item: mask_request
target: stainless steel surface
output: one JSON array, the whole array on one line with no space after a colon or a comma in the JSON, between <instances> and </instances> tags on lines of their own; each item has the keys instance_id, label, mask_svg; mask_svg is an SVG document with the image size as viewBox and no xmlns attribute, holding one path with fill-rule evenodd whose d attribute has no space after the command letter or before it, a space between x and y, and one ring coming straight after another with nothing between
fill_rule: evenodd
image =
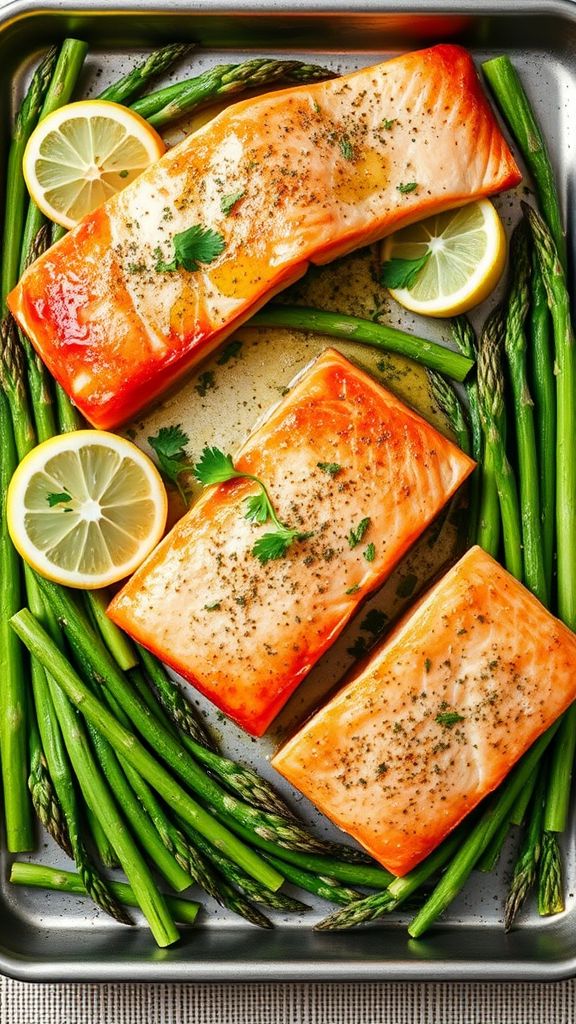
<instances>
[{"instance_id":1,"label":"stainless steel surface","mask_svg":"<svg viewBox=\"0 0 576 1024\"><path fill-rule=\"evenodd\" d=\"M520 927L506 937L502 925L502 904L509 857L504 855L499 875L475 875L448 915L421 941L408 940L405 915L352 933L313 933L310 925L329 910L315 903L313 913L302 919L275 915L276 930L264 934L209 904L201 921L174 949L157 950L146 928L122 929L74 897L12 887L6 881L10 858L1 854L0 909L0 971L28 980L243 980L512 978L551 980L576 973L576 846L572 821L565 847L567 909L563 915L544 921L533 912L523 914ZM21 96L34 61L49 42L70 34L88 39L91 45L83 86L84 93L96 92L124 71L141 50L181 37L197 40L207 50L193 59L194 69L241 57L244 52L306 54L342 71L383 59L395 52L449 39L470 47L477 59L508 51L521 72L551 146L566 209L573 194L576 127L572 112L576 95L576 5L570 0L445 1L439 4L405 0L400 4L331 0L255 3L238 0L230 6L209 0L175 6L164 0L153 3L64 3L13 3L3 10L0 20L0 118L4 126ZM314 351L307 344L279 334L272 344L253 334L246 334L242 378L249 409L215 424L222 408L235 408L236 378L228 368L219 380L218 402L200 404L192 382L157 411L141 432L145 437L149 424L174 421L175 412L196 431L195 442L236 443L255 417L255 404L267 405ZM217 722L228 750L263 767L271 742L256 744L232 726ZM315 674L319 686L333 685L345 667L346 648L359 629L355 625ZM500 199L502 215L513 218L519 195ZM64 863L44 838L40 856L48 863ZM283 719L304 713L305 688ZM385 381L397 372L390 363L381 370ZM374 368L375 361L368 352L354 354ZM199 701L212 723L218 721L213 709ZM424 542L414 559L417 563L427 549ZM444 325L434 327L438 336L446 335ZM7 132L1 133L0 145L6 146ZM406 564L389 587L392 592ZM340 293L341 304L353 301ZM358 258L358 274L366 270Z\"/></svg>"}]
</instances>

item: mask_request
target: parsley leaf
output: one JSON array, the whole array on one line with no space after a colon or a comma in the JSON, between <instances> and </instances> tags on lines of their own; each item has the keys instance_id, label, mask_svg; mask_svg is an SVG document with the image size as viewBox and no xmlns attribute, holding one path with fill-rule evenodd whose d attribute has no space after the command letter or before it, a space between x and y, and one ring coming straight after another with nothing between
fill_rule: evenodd
<instances>
[{"instance_id":1,"label":"parsley leaf","mask_svg":"<svg viewBox=\"0 0 576 1024\"><path fill-rule=\"evenodd\" d=\"M369 516L360 521L357 527L351 529L348 536L348 542L351 549L355 548L360 543L369 527L371 520Z\"/></svg>"},{"instance_id":2,"label":"parsley leaf","mask_svg":"<svg viewBox=\"0 0 576 1024\"><path fill-rule=\"evenodd\" d=\"M238 355L243 346L243 342L238 340L232 340L225 348L221 355L216 361L218 365L224 365L230 361L230 360Z\"/></svg>"},{"instance_id":3,"label":"parsley leaf","mask_svg":"<svg viewBox=\"0 0 576 1024\"><path fill-rule=\"evenodd\" d=\"M243 197L245 193L244 189L238 191L221 197L220 202L220 207L221 211L225 216L229 215L234 207Z\"/></svg>"},{"instance_id":4,"label":"parsley leaf","mask_svg":"<svg viewBox=\"0 0 576 1024\"><path fill-rule=\"evenodd\" d=\"M303 540L312 536L312 532L303 532L290 528L279 520L264 484L260 479L248 473L244 473L236 470L231 456L227 455L218 448L205 446L194 471L197 480L205 486L225 482L236 478L252 480L260 486L260 493L248 496L245 500L245 518L260 525L270 520L274 526L274 530L263 535L255 543L250 552L263 564L283 557L294 540Z\"/></svg>"},{"instance_id":5,"label":"parsley leaf","mask_svg":"<svg viewBox=\"0 0 576 1024\"><path fill-rule=\"evenodd\" d=\"M423 256L413 259L393 258L385 262L382 267L381 274L381 282L385 287L393 289L404 288L408 288L412 285L430 257L432 251L428 250Z\"/></svg>"},{"instance_id":6,"label":"parsley leaf","mask_svg":"<svg viewBox=\"0 0 576 1024\"><path fill-rule=\"evenodd\" d=\"M231 456L226 454L216 447L205 446L198 462L194 468L194 474L199 483L206 486L225 482L245 475L236 471Z\"/></svg>"},{"instance_id":7,"label":"parsley leaf","mask_svg":"<svg viewBox=\"0 0 576 1024\"><path fill-rule=\"evenodd\" d=\"M245 518L250 521L256 522L261 524L266 523L270 515L270 509L268 497L265 491L261 491L257 494L251 495L245 499L245 503L246 509L245 514Z\"/></svg>"},{"instance_id":8,"label":"parsley leaf","mask_svg":"<svg viewBox=\"0 0 576 1024\"><path fill-rule=\"evenodd\" d=\"M341 465L336 463L324 462L318 462L317 467L327 474L333 477L337 475L342 469Z\"/></svg>"},{"instance_id":9,"label":"parsley leaf","mask_svg":"<svg viewBox=\"0 0 576 1024\"><path fill-rule=\"evenodd\" d=\"M52 508L60 504L65 504L72 501L72 497L69 493L65 492L61 492L55 493L56 492L47 494L46 499L50 508ZM70 510L64 510L67 511L72 511Z\"/></svg>"},{"instance_id":10,"label":"parsley leaf","mask_svg":"<svg viewBox=\"0 0 576 1024\"><path fill-rule=\"evenodd\" d=\"M375 547L374 543L369 543L364 550L363 555L367 562L373 562L375 558Z\"/></svg>"},{"instance_id":11,"label":"parsley leaf","mask_svg":"<svg viewBox=\"0 0 576 1024\"><path fill-rule=\"evenodd\" d=\"M217 232L197 224L173 236L172 242L174 250L174 258L168 263L159 258L155 268L159 272L170 272L183 269L193 272L199 269L200 264L210 264L224 251L225 243L223 236Z\"/></svg>"},{"instance_id":12,"label":"parsley leaf","mask_svg":"<svg viewBox=\"0 0 576 1024\"><path fill-rule=\"evenodd\" d=\"M210 370L202 372L199 376L198 381L195 387L196 392L202 397L206 397L207 392L216 388L216 383L214 371Z\"/></svg>"},{"instance_id":13,"label":"parsley leaf","mask_svg":"<svg viewBox=\"0 0 576 1024\"><path fill-rule=\"evenodd\" d=\"M188 504L188 496L180 481L181 474L192 473L194 468L187 450L189 439L188 435L181 429L180 424L161 428L156 435L148 437L148 442L156 455L161 473L170 481L175 484L185 504Z\"/></svg>"},{"instance_id":14,"label":"parsley leaf","mask_svg":"<svg viewBox=\"0 0 576 1024\"><path fill-rule=\"evenodd\" d=\"M382 127L386 130L387 130L391 129L396 122L398 120L395 118L393 119L384 119L382 123Z\"/></svg>"},{"instance_id":15,"label":"parsley leaf","mask_svg":"<svg viewBox=\"0 0 576 1024\"><path fill-rule=\"evenodd\" d=\"M353 146L347 136L342 136L339 141L339 146L343 157L347 160L353 160L355 155Z\"/></svg>"},{"instance_id":16,"label":"parsley leaf","mask_svg":"<svg viewBox=\"0 0 576 1024\"><path fill-rule=\"evenodd\" d=\"M455 724L464 720L464 717L454 711L452 712L443 712L438 714L435 719L436 722L441 725L450 728Z\"/></svg>"},{"instance_id":17,"label":"parsley leaf","mask_svg":"<svg viewBox=\"0 0 576 1024\"><path fill-rule=\"evenodd\" d=\"M402 194L408 194L413 192L418 188L418 183L414 181L414 182L405 183L401 183L397 186L397 190Z\"/></svg>"}]
</instances>

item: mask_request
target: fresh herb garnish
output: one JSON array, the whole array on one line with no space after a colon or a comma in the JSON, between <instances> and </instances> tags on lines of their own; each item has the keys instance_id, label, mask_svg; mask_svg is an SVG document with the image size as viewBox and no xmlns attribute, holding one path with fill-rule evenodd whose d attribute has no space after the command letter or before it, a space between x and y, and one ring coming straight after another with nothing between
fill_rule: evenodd
<instances>
[{"instance_id":1,"label":"fresh herb garnish","mask_svg":"<svg viewBox=\"0 0 576 1024\"><path fill-rule=\"evenodd\" d=\"M337 475L342 469L340 465L336 463L324 462L318 462L317 467L327 474L333 477Z\"/></svg>"},{"instance_id":2,"label":"fresh herb garnish","mask_svg":"<svg viewBox=\"0 0 576 1024\"><path fill-rule=\"evenodd\" d=\"M375 637L379 636L384 630L388 622L388 615L379 609L371 609L366 615L360 624L360 629L369 633Z\"/></svg>"},{"instance_id":3,"label":"fresh herb garnish","mask_svg":"<svg viewBox=\"0 0 576 1024\"><path fill-rule=\"evenodd\" d=\"M293 541L308 539L313 534L290 528L279 520L264 483L256 476L236 470L231 456L214 447L207 446L203 450L199 461L194 469L196 479L204 486L226 482L233 479L250 479L260 487L260 493L248 497L245 501L245 519L262 525L270 520L274 524L274 529L260 537L252 547L252 553L262 564L284 557Z\"/></svg>"},{"instance_id":4,"label":"fresh herb garnish","mask_svg":"<svg viewBox=\"0 0 576 1024\"><path fill-rule=\"evenodd\" d=\"M384 119L382 123L382 127L387 130L391 129L396 122L398 120L395 118L393 119Z\"/></svg>"},{"instance_id":5,"label":"fresh herb garnish","mask_svg":"<svg viewBox=\"0 0 576 1024\"><path fill-rule=\"evenodd\" d=\"M66 492L54 492L48 494L46 498L49 507L52 508L60 504L65 504L70 502L73 500L71 495ZM71 509L66 509L63 511L71 511Z\"/></svg>"},{"instance_id":6,"label":"fresh herb garnish","mask_svg":"<svg viewBox=\"0 0 576 1024\"><path fill-rule=\"evenodd\" d=\"M192 272L199 270L200 264L210 264L224 251L225 243L223 236L215 231L197 224L173 236L172 242L174 251L174 257L170 262L166 262L159 258L155 268L159 272L170 272L182 269Z\"/></svg>"},{"instance_id":7,"label":"fresh herb garnish","mask_svg":"<svg viewBox=\"0 0 576 1024\"><path fill-rule=\"evenodd\" d=\"M245 193L244 189L232 193L221 197L220 204L221 211L225 216L229 215L234 207L243 197Z\"/></svg>"},{"instance_id":8,"label":"fresh herb garnish","mask_svg":"<svg viewBox=\"0 0 576 1024\"><path fill-rule=\"evenodd\" d=\"M418 188L418 183L414 181L415 182L401 183L397 186L397 190L402 194L408 194L413 192Z\"/></svg>"},{"instance_id":9,"label":"fresh herb garnish","mask_svg":"<svg viewBox=\"0 0 576 1024\"><path fill-rule=\"evenodd\" d=\"M369 543L365 549L363 553L364 557L367 562L373 562L375 558L375 547L374 543Z\"/></svg>"},{"instance_id":10,"label":"fresh herb garnish","mask_svg":"<svg viewBox=\"0 0 576 1024\"><path fill-rule=\"evenodd\" d=\"M355 548L360 543L369 527L371 521L370 517L363 518L358 525L350 530L348 537L348 542L351 549Z\"/></svg>"},{"instance_id":11,"label":"fresh herb garnish","mask_svg":"<svg viewBox=\"0 0 576 1024\"><path fill-rule=\"evenodd\" d=\"M459 722L464 720L464 717L454 711L450 712L443 712L438 714L435 719L436 722L441 725L450 728Z\"/></svg>"},{"instance_id":12,"label":"fresh herb garnish","mask_svg":"<svg viewBox=\"0 0 576 1024\"><path fill-rule=\"evenodd\" d=\"M394 258L385 262L382 267L381 272L381 282L385 287L393 289L404 288L408 288L412 285L430 257L432 251L428 250L423 256L412 259Z\"/></svg>"},{"instance_id":13,"label":"fresh herb garnish","mask_svg":"<svg viewBox=\"0 0 576 1024\"><path fill-rule=\"evenodd\" d=\"M342 155L345 159L350 161L354 159L354 148L347 136L342 136L339 141L339 145Z\"/></svg>"},{"instance_id":14,"label":"fresh herb garnish","mask_svg":"<svg viewBox=\"0 0 576 1024\"><path fill-rule=\"evenodd\" d=\"M378 775L382 775L386 773L389 769L389 765L385 762L381 762L377 767L377 773Z\"/></svg>"},{"instance_id":15,"label":"fresh herb garnish","mask_svg":"<svg viewBox=\"0 0 576 1024\"><path fill-rule=\"evenodd\" d=\"M214 389L216 386L214 371L208 370L203 372L199 375L198 382L195 386L195 389L200 396L201 397L205 397L208 391Z\"/></svg>"},{"instance_id":16,"label":"fresh herb garnish","mask_svg":"<svg viewBox=\"0 0 576 1024\"><path fill-rule=\"evenodd\" d=\"M224 365L230 361L230 360L238 355L243 346L243 342L238 340L233 340L227 344L221 355L216 361L218 365Z\"/></svg>"},{"instance_id":17,"label":"fresh herb garnish","mask_svg":"<svg viewBox=\"0 0 576 1024\"><path fill-rule=\"evenodd\" d=\"M352 595L358 592L360 588L360 584L356 583L345 591L346 595Z\"/></svg>"},{"instance_id":18,"label":"fresh herb garnish","mask_svg":"<svg viewBox=\"0 0 576 1024\"><path fill-rule=\"evenodd\" d=\"M221 601L214 601L204 605L204 609L208 611L212 611L220 609L221 605Z\"/></svg>"},{"instance_id":19,"label":"fresh herb garnish","mask_svg":"<svg viewBox=\"0 0 576 1024\"><path fill-rule=\"evenodd\" d=\"M187 450L189 439L188 435L181 429L180 425L161 427L155 436L148 437L148 442L156 454L161 472L167 479L175 484L184 502L188 504L188 498L185 489L181 486L180 479L181 475L193 472L194 467Z\"/></svg>"},{"instance_id":20,"label":"fresh herb garnish","mask_svg":"<svg viewBox=\"0 0 576 1024\"><path fill-rule=\"evenodd\" d=\"M432 666L432 662L430 658L426 656L425 663L425 670L427 674L430 670Z\"/></svg>"}]
</instances>

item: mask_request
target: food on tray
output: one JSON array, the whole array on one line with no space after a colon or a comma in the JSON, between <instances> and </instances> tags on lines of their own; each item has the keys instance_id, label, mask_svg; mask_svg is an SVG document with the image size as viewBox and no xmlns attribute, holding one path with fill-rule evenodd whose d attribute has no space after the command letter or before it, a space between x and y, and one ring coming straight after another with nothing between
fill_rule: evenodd
<instances>
[{"instance_id":1,"label":"food on tray","mask_svg":"<svg viewBox=\"0 0 576 1024\"><path fill-rule=\"evenodd\" d=\"M404 307L422 315L438 317L455 316L467 311L486 299L498 284L505 267L507 251L506 234L501 220L491 201L483 199L450 211L446 211L413 224L388 237L382 245L383 270L381 280L389 289L391 295Z\"/></svg>"},{"instance_id":2,"label":"food on tray","mask_svg":"<svg viewBox=\"0 0 576 1024\"><path fill-rule=\"evenodd\" d=\"M483 93L469 54L457 46L444 45L409 54L336 80L295 88L233 105L173 149L134 182L89 216L30 268L10 297L10 308L52 372L90 422L105 429L122 423L159 395L273 295L303 275L310 263L323 264L420 218L515 185L521 176Z\"/></svg>"},{"instance_id":3,"label":"food on tray","mask_svg":"<svg viewBox=\"0 0 576 1024\"><path fill-rule=\"evenodd\" d=\"M260 736L311 668L337 637L362 600L385 580L397 562L471 471L474 462L366 374L334 350L324 352L243 446L234 462L237 469L263 479L280 522L311 536L291 544L282 557L262 563L253 550L268 528L248 517L263 492L254 480L236 479L207 491L112 602L109 613L115 622L183 675L249 732Z\"/></svg>"},{"instance_id":4,"label":"food on tray","mask_svg":"<svg viewBox=\"0 0 576 1024\"><path fill-rule=\"evenodd\" d=\"M371 658L365 667L277 753L272 764L339 826L362 843L377 860L394 873L403 876L431 852L465 815L498 785L524 752L576 697L576 636L557 620L530 593L478 546L470 549L399 624Z\"/></svg>"},{"instance_id":5,"label":"food on tray","mask_svg":"<svg viewBox=\"0 0 576 1024\"><path fill-rule=\"evenodd\" d=\"M139 174L162 156L166 148L158 133L142 118L122 105L102 100L89 100L69 104L56 110L40 122L29 139L23 159L23 172L31 197L45 215L61 226L70 229L108 199L131 183Z\"/></svg>"},{"instance_id":6,"label":"food on tray","mask_svg":"<svg viewBox=\"0 0 576 1024\"><path fill-rule=\"evenodd\" d=\"M167 515L167 495L158 471L150 459L130 440L102 431L84 430L55 436L32 449L15 470L8 490L6 515L12 541L24 559L40 574L63 585L79 588L100 588L123 579L135 570L158 543L164 532Z\"/></svg>"}]
</instances>

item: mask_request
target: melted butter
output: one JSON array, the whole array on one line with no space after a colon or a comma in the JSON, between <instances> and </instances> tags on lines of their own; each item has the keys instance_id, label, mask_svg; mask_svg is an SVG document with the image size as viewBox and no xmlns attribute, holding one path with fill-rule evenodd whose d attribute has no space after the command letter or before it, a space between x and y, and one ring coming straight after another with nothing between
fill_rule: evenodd
<instances>
[{"instance_id":1,"label":"melted butter","mask_svg":"<svg viewBox=\"0 0 576 1024\"><path fill-rule=\"evenodd\" d=\"M353 204L363 200L380 190L384 191L387 183L387 167L382 152L369 147L362 147L360 151L354 160L352 174L349 167L339 165L337 174L334 179L334 191L339 200L343 202Z\"/></svg>"}]
</instances>

